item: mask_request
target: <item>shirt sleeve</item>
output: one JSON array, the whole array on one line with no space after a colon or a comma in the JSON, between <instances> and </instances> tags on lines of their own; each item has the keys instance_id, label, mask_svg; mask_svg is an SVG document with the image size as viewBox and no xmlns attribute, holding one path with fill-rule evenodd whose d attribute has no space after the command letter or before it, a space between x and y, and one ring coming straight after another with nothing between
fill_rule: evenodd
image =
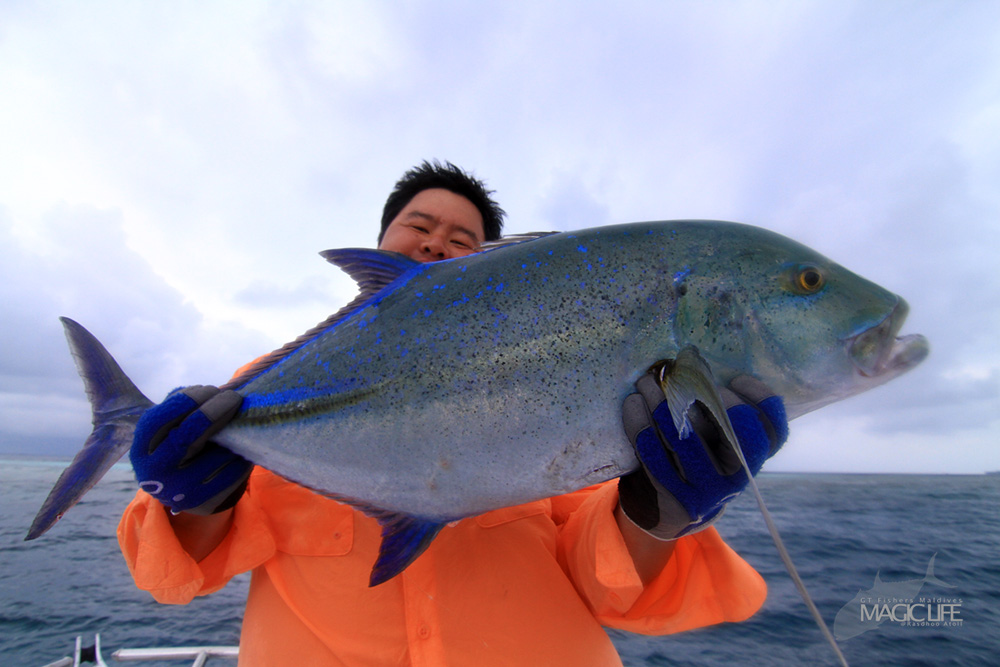
<instances>
[{"instance_id":1,"label":"shirt sleeve","mask_svg":"<svg viewBox=\"0 0 1000 667\"><path fill-rule=\"evenodd\" d=\"M275 545L266 516L254 497L252 490L255 469L246 493L234 507L233 520L227 533L217 548L200 562L196 562L182 547L169 520L169 510L143 491L139 491L124 513L117 530L119 543L127 564L138 588L149 591L158 602L169 604L186 604L196 596L209 594L220 589L235 575L250 570L264 562L275 553Z\"/></svg>"},{"instance_id":2,"label":"shirt sleeve","mask_svg":"<svg viewBox=\"0 0 1000 667\"><path fill-rule=\"evenodd\" d=\"M602 625L643 634L668 634L723 622L743 621L759 610L766 597L766 584L760 575L725 543L713 527L678 539L673 554L662 572L647 586L643 586L613 515L618 502L617 484L610 482L590 491L581 499L580 493L570 495L554 506L554 519L559 520L558 513L576 507L567 516L559 531L559 559L584 601Z\"/></svg>"}]
</instances>

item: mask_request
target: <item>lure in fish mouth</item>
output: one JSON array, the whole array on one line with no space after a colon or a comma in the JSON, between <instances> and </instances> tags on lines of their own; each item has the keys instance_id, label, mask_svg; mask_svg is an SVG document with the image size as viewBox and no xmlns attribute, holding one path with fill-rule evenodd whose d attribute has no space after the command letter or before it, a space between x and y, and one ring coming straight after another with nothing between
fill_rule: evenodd
<instances>
[{"instance_id":1,"label":"lure in fish mouth","mask_svg":"<svg viewBox=\"0 0 1000 667\"><path fill-rule=\"evenodd\" d=\"M897 336L910 310L906 301L900 298L897 305L882 321L862 332L845 340L851 360L861 376L874 379L880 384L901 375L923 361L929 353L929 344L924 336L917 334L901 336Z\"/></svg>"}]
</instances>

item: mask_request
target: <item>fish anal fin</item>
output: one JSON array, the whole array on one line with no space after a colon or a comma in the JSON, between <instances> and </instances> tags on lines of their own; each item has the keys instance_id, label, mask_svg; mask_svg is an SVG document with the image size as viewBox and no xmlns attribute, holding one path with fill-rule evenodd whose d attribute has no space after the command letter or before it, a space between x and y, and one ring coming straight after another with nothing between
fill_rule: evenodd
<instances>
[{"instance_id":1,"label":"fish anal fin","mask_svg":"<svg viewBox=\"0 0 1000 667\"><path fill-rule=\"evenodd\" d=\"M350 497L318 489L302 482L286 477L288 481L309 488L316 493L332 500L349 506L378 521L382 529L379 552L370 575L369 586L376 586L387 581L401 572L426 550L441 529L452 520L430 519L379 508Z\"/></svg>"},{"instance_id":2,"label":"fish anal fin","mask_svg":"<svg viewBox=\"0 0 1000 667\"><path fill-rule=\"evenodd\" d=\"M377 559L370 576L369 585L376 586L390 579L400 573L422 553L426 550L445 523L397 513L385 513L377 518L382 528L382 538Z\"/></svg>"}]
</instances>

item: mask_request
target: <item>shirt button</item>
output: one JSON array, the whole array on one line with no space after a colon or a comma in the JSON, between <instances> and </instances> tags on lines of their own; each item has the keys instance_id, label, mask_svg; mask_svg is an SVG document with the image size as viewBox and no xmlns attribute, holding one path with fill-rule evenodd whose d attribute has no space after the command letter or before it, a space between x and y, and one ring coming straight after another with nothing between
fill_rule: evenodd
<instances>
[{"instance_id":1,"label":"shirt button","mask_svg":"<svg viewBox=\"0 0 1000 667\"><path fill-rule=\"evenodd\" d=\"M418 636L423 639L429 638L431 633L430 628L426 624L422 624L418 629Z\"/></svg>"}]
</instances>

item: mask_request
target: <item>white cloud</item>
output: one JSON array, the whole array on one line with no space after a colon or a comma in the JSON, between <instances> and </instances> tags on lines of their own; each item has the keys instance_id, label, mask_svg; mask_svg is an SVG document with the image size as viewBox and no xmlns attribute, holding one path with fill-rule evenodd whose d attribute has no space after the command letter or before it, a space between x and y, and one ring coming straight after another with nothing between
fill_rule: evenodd
<instances>
[{"instance_id":1,"label":"white cloud","mask_svg":"<svg viewBox=\"0 0 1000 667\"><path fill-rule=\"evenodd\" d=\"M182 382L219 382L233 367L300 333L351 298L354 283L315 255L322 248L372 245L383 198L404 169L426 158L448 159L474 170L497 190L512 232L678 217L735 219L767 226L802 241L907 298L913 310L906 330L928 334L933 354L924 367L863 400L826 409L852 423L851 439L860 443L911 437L915 424L931 423L907 464L932 470L939 459L930 432L996 407L1000 283L994 275L1000 231L999 87L1000 8L987 4L746 2L581 4L570 7L435 3L311 3L224 2L208 4L8 3L0 8L0 85L6 101L0 109L0 222L4 312L0 369L7 396L75 396L77 389L55 317L69 314L94 331L151 398ZM967 467L979 466L987 420L958 446ZM892 470L901 459L858 444L858 461Z\"/></svg>"}]
</instances>

